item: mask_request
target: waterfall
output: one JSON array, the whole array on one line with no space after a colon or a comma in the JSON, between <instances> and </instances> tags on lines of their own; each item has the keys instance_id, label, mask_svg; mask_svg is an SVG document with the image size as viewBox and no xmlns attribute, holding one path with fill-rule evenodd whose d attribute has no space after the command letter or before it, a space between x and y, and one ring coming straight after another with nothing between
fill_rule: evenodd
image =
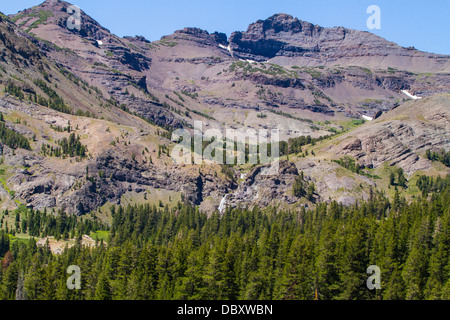
<instances>
[{"instance_id":1,"label":"waterfall","mask_svg":"<svg viewBox=\"0 0 450 320\"><path fill-rule=\"evenodd\" d=\"M219 205L219 208L218 209L220 214L224 214L223 213L226 208L226 201L228 194L226 194L222 199Z\"/></svg>"}]
</instances>

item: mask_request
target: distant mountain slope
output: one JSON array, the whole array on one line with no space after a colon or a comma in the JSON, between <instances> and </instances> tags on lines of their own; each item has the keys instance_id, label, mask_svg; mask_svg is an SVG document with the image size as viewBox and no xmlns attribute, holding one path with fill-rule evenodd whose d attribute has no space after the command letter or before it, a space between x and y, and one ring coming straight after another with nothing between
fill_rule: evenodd
<instances>
[{"instance_id":1,"label":"distant mountain slope","mask_svg":"<svg viewBox=\"0 0 450 320\"><path fill-rule=\"evenodd\" d=\"M421 52L413 48L405 48L368 32L353 30L342 27L326 28L303 21L286 14L276 14L265 20L259 20L249 26L247 32L236 32L232 34L229 41L234 55L239 58L260 61L274 59L270 61L284 65L292 65L299 64L311 66L324 65L354 65L372 68L385 68L389 67L416 72L450 72L450 56L432 54Z\"/></svg>"},{"instance_id":2,"label":"distant mountain slope","mask_svg":"<svg viewBox=\"0 0 450 320\"><path fill-rule=\"evenodd\" d=\"M344 204L352 204L356 201L367 200L375 188L389 194L389 174L400 168L405 172L408 180L417 174L440 175L450 174L450 169L441 163L434 163L425 157L427 150L437 151L441 150L450 151L450 95L439 95L414 102L408 102L384 114L376 120L369 122L347 133L320 143L315 146L306 146L300 154L290 156L288 161L281 161L279 175L266 177L260 174L264 167L256 167L246 174L241 184L226 197L224 201L228 206L236 207L243 205L265 207L272 205L287 207L310 206L312 202L335 200ZM354 161L360 168L358 172L347 169L335 162L346 157ZM416 188L414 178L407 188L399 191L407 192ZM302 185L300 195L294 195L294 185Z\"/></svg>"},{"instance_id":3,"label":"distant mountain slope","mask_svg":"<svg viewBox=\"0 0 450 320\"><path fill-rule=\"evenodd\" d=\"M185 28L152 43L140 36L120 38L112 34L85 13L81 11L81 30L68 29L66 23L70 16L66 9L71 5L63 1L47 1L10 17L23 30L54 44L47 54L81 78L100 89L105 96L110 96L133 112L160 125L175 128L192 125L194 119L200 120L212 127L226 126L258 129L260 125L279 128L284 139L301 135L321 136L329 129L317 123L313 126L301 120L325 121L345 117L358 118L362 115L374 116L379 110L389 110L407 97L399 91L405 89L422 96L450 91L450 75L447 71L449 57L430 54L403 48L370 33L342 28L323 28L284 14L278 14L251 24L246 32L234 32L229 39L220 32L212 33L196 28ZM262 113L267 113L266 118L258 118Z\"/></svg>"},{"instance_id":4,"label":"distant mountain slope","mask_svg":"<svg viewBox=\"0 0 450 320\"><path fill-rule=\"evenodd\" d=\"M103 93L99 88L89 84L66 69L71 67L54 58L52 54L64 56L66 51L53 47L51 43L35 38L20 30L5 17L0 17L0 104L2 137L0 143L1 160L0 165L0 208L7 209L21 204L37 209L58 208L74 214L88 213L107 203L118 203L126 193L134 199L143 199L151 192L159 193L166 203L171 196L173 204L180 200L181 193L186 201L198 204L212 192L226 188L230 182L213 175L214 167L201 173L197 170L174 166L169 157L170 135L167 131L135 116ZM29 148L19 147L10 138L12 133L29 143ZM68 57L78 59L74 54L67 52Z\"/></svg>"},{"instance_id":5,"label":"distant mountain slope","mask_svg":"<svg viewBox=\"0 0 450 320\"><path fill-rule=\"evenodd\" d=\"M431 97L417 101L408 102L393 110L388 112L377 119L336 139L333 146L329 147L326 151L337 155L348 155L354 157L363 167L378 167L386 163L402 167L406 172L411 173L420 170L431 170L431 162L424 157L426 150L432 150L437 151L443 149L450 152L450 94L444 94Z\"/></svg>"},{"instance_id":6,"label":"distant mountain slope","mask_svg":"<svg viewBox=\"0 0 450 320\"><path fill-rule=\"evenodd\" d=\"M105 97L114 99L120 105L125 105L133 112L137 112L142 117L163 126L181 127L182 119L162 106L157 97L150 96L147 88L146 75L141 71L148 70L151 64L151 59L141 54L139 50L135 50L126 39L122 39L112 34L89 16L81 11L81 30L67 28L67 19L71 16L66 10L72 5L63 1L45 1L40 5L30 8L10 17L22 30L26 31L47 43L46 54L53 59L90 84L99 88Z\"/></svg>"}]
</instances>

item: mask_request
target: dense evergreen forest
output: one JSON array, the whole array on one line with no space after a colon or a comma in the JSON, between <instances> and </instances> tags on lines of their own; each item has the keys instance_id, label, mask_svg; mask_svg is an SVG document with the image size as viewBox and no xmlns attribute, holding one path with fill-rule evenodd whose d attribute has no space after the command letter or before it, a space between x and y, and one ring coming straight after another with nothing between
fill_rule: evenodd
<instances>
[{"instance_id":1,"label":"dense evergreen forest","mask_svg":"<svg viewBox=\"0 0 450 320\"><path fill-rule=\"evenodd\" d=\"M268 213L257 209L228 209L222 216L215 214L209 217L189 205L181 204L172 209L147 205L111 207L112 223L108 226L94 221L81 223L80 218L23 210L15 226L9 226L9 230L26 231L34 236L55 235L64 238L71 236L77 237L76 244L59 255L51 254L49 248L36 246L36 240L13 242L5 231L0 232L0 299L14 299L18 296L27 299L299 299L350 299L450 299L449 262L450 232L450 188L446 182L443 190L428 186L421 197L410 203L397 195L391 202L381 194L374 193L369 201L346 207L335 202L318 204L314 210L299 209L289 212L274 209ZM100 241L95 248L83 247L80 242L81 234L101 229L110 231L107 242ZM381 290L368 290L366 283L369 276L366 272L369 265L377 265L381 271ZM69 290L66 286L69 265L78 265L81 271L81 290ZM423 180L420 185L436 185L436 180L427 182Z\"/></svg>"}]
</instances>

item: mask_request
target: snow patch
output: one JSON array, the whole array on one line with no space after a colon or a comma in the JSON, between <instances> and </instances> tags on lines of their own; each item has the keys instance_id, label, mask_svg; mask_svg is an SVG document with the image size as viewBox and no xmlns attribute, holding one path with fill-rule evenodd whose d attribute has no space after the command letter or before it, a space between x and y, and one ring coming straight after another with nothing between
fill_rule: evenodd
<instances>
[{"instance_id":1,"label":"snow patch","mask_svg":"<svg viewBox=\"0 0 450 320\"><path fill-rule=\"evenodd\" d=\"M413 95L407 90L402 90L401 92L408 96L410 98L414 100L419 100L423 98L421 97L420 97Z\"/></svg>"},{"instance_id":2,"label":"snow patch","mask_svg":"<svg viewBox=\"0 0 450 320\"><path fill-rule=\"evenodd\" d=\"M364 115L362 115L362 118L367 121L372 121L373 119L374 118Z\"/></svg>"},{"instance_id":3,"label":"snow patch","mask_svg":"<svg viewBox=\"0 0 450 320\"><path fill-rule=\"evenodd\" d=\"M219 47L225 50L228 50L231 56L233 56L231 49L231 44L230 44L227 46L225 46L221 44L219 44Z\"/></svg>"}]
</instances>

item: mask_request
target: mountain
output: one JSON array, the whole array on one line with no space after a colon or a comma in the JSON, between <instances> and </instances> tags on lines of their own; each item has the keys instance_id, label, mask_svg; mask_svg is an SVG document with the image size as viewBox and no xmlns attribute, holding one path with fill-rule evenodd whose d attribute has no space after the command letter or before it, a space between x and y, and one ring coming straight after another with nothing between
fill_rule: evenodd
<instances>
[{"instance_id":1,"label":"mountain","mask_svg":"<svg viewBox=\"0 0 450 320\"><path fill-rule=\"evenodd\" d=\"M431 169L431 162L418 156L426 154L426 150L435 149L433 150L448 149L450 138L449 124L450 112L448 105L449 94L430 97L419 101L408 102L376 119L365 126L356 129L337 139L334 145L326 151L334 154L347 155L351 156L359 161L362 167L378 167L386 163L400 166L407 172L412 174L417 171Z\"/></svg>"},{"instance_id":2,"label":"mountain","mask_svg":"<svg viewBox=\"0 0 450 320\"><path fill-rule=\"evenodd\" d=\"M141 36L118 37L81 10L81 29L68 28L70 3L52 0L10 16L0 15L0 300L122 300L126 299L223 300L334 300L445 299L450 297L449 267L450 193L450 79L448 57L401 47L369 33L341 28L323 28L282 13L251 24L247 30L230 36L189 26L152 43ZM270 163L223 165L207 160L200 164L177 164L172 157L180 140L197 153L200 146L205 152L219 140L210 131L200 143L185 141L187 134L197 133L198 120L204 129L280 129L278 167ZM242 148L269 147L260 141L256 146L249 140L248 145L226 142L238 156ZM377 281L381 271L381 287L370 291L370 279ZM189 303L177 309L179 314L193 313ZM215 149L213 155L221 157L221 149Z\"/></svg>"},{"instance_id":3,"label":"mountain","mask_svg":"<svg viewBox=\"0 0 450 320\"><path fill-rule=\"evenodd\" d=\"M112 34L85 13L81 11L81 30L68 29L66 25L69 4L62 1L47 1L40 5L23 11L10 17L20 28L52 43L57 50L50 50L49 55L84 80L100 88L105 95L109 95L143 117L172 128L178 128L193 121L184 115L193 109L199 117L192 116L217 127L224 124L235 127L258 128L258 114L262 111L281 111L273 117L274 125L279 127L284 137L308 134L320 136L324 131L313 131L310 125L294 119L329 120L338 115L354 118L363 115L373 116L380 110L388 110L407 97L399 90L409 90L414 94L424 96L448 91L448 56L441 56L405 49L372 34L343 28L322 28L284 14L278 14L250 25L247 32L234 32L229 39L219 32L211 34L198 28L185 28L152 43L141 36L120 38ZM162 108L161 103L176 111L178 113ZM290 119L279 115L291 114ZM181 95L186 104L178 98L177 94ZM295 126L300 130L291 130Z\"/></svg>"},{"instance_id":4,"label":"mountain","mask_svg":"<svg viewBox=\"0 0 450 320\"><path fill-rule=\"evenodd\" d=\"M274 63L282 65L293 65L297 64L310 66L331 65L341 65L345 66L354 65L373 69L378 68L393 68L417 72L430 72L435 71L448 72L450 67L449 56L431 54L419 51L414 48L405 48L368 32L353 30L342 27L326 28L303 21L286 14L277 14L265 20L260 20L250 25L246 32L236 32L231 35L229 42L234 55L239 58L260 61L270 60Z\"/></svg>"},{"instance_id":5,"label":"mountain","mask_svg":"<svg viewBox=\"0 0 450 320\"><path fill-rule=\"evenodd\" d=\"M10 16L0 15L0 107L7 130L1 144L3 159L0 168L0 206L4 209L23 204L36 209L57 208L81 215L113 203L163 203L174 207L178 201L186 201L209 213L216 211L221 203L230 206L313 206L318 202L333 199L345 204L369 198L372 190L388 188L389 173L401 167L409 179L423 173L436 175L449 173L448 168L425 158L428 150L449 150L448 121L450 83L449 56L431 54L399 46L370 33L342 28L323 28L285 14L278 14L251 24L246 32L235 32L229 38L221 32L212 33L196 28L185 28L152 43L141 36L119 38L81 10L81 30L67 28L69 2L50 0ZM263 166L175 165L169 157L174 144L170 139L173 130L184 128L191 131L195 120L202 121L205 128L280 129L280 140L287 141L278 176L262 176ZM338 163L347 157L357 163L362 172L354 172ZM303 187L312 191L301 196L293 195L293 187L301 177ZM292 145L309 136L309 141L293 151ZM25 149L10 142L17 138ZM420 96L421 100L412 100L408 94ZM362 117L376 120L364 122Z\"/></svg>"},{"instance_id":6,"label":"mountain","mask_svg":"<svg viewBox=\"0 0 450 320\"><path fill-rule=\"evenodd\" d=\"M35 209L56 208L65 209L68 213L85 214L107 203L118 203L125 193L130 192L141 198L148 192L162 188L173 194L173 202L180 200L180 191L191 203L201 203L202 192L208 195L212 184L220 186L214 188L220 190L228 185L228 181L221 181L206 170L201 174L197 171L175 168L166 153L171 141L164 137L165 130L134 115L123 105L103 94L102 90L88 83L63 67L60 60L52 59L51 54L64 54L65 49L56 49L48 43L19 30L11 21L3 17L0 22L1 38L1 87L0 104L6 127L29 140L30 148L19 148L2 140L0 147L3 156L1 173L4 184L1 190L2 204L5 209L22 203ZM70 144L71 136L80 137L80 143L86 150L85 154L75 152L77 142Z\"/></svg>"}]
</instances>

